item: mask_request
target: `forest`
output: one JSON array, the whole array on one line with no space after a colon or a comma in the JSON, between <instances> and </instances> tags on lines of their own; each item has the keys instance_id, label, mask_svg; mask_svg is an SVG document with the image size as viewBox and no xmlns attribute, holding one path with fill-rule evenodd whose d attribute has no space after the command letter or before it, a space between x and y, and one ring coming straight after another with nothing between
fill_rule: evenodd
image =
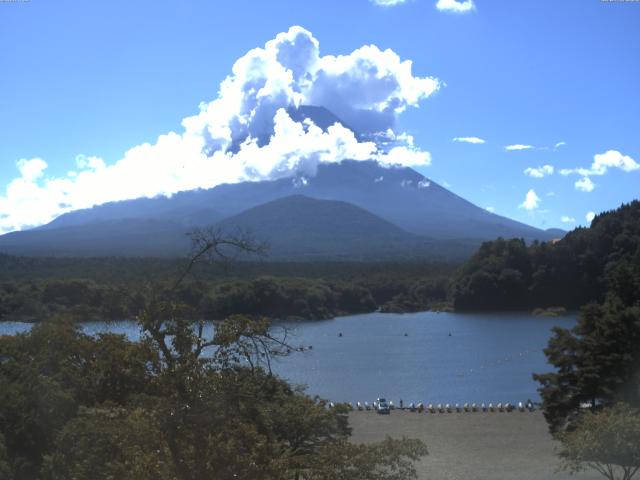
<instances>
[{"instance_id":1,"label":"forest","mask_svg":"<svg viewBox=\"0 0 640 480\"><path fill-rule=\"evenodd\" d=\"M434 309L465 311L527 310L559 307L575 310L590 302L603 302L609 290L625 301L640 288L640 202L635 201L616 210L597 215L590 228L577 228L558 241L526 244L522 239L499 239L485 244L464 264L412 262L312 262L308 263L247 261L226 264L196 264L188 281L182 283L177 294L181 302L189 305L195 318L220 320L232 313L260 315L283 319L324 319L342 315L379 311L400 313ZM62 258L34 258L0 255L0 320L38 321L56 314L68 314L84 320L117 320L134 318L150 290L161 292L172 287L171 281L184 266L184 259Z\"/></svg>"},{"instance_id":2,"label":"forest","mask_svg":"<svg viewBox=\"0 0 640 480\"><path fill-rule=\"evenodd\" d=\"M223 264L197 264L190 278L182 284L177 293L180 301L191 306L194 317L221 320L232 313L263 315L283 319L325 319L340 315L370 312L380 309L387 312L419 311L442 306L446 301L448 283L455 266L448 264L371 263L316 263L300 264L292 263L238 262L232 266ZM55 314L68 314L83 320L112 320L133 319L142 307L144 298L150 290L161 291L172 288L172 281L186 262L180 260L99 258L94 259L66 258L35 258L0 255L0 320L39 321Z\"/></svg>"},{"instance_id":3,"label":"forest","mask_svg":"<svg viewBox=\"0 0 640 480\"><path fill-rule=\"evenodd\" d=\"M604 302L607 292L613 292L624 301L629 303L640 288L640 201L634 201L615 210L602 213L594 218L590 228L577 228L558 241L554 242L525 244L521 239L501 239L486 243L457 271L450 288L450 299L454 309L460 311L521 310L552 307L562 307L575 310L589 302Z\"/></svg>"}]
</instances>

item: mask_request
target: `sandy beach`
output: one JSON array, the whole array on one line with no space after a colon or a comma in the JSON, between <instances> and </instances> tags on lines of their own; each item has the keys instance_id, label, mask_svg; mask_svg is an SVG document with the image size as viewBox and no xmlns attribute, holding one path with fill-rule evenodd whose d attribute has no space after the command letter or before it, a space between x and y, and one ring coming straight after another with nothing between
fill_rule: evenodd
<instances>
[{"instance_id":1,"label":"sandy beach","mask_svg":"<svg viewBox=\"0 0 640 480\"><path fill-rule=\"evenodd\" d=\"M379 415L375 412L355 411L350 416L350 423L353 429L353 441L366 443L382 440L388 435L395 438L419 438L427 444L429 455L418 464L419 480L593 480L601 478L596 472L586 472L572 476L564 472L557 472L558 460L554 452L556 445L547 431L547 425L541 412L448 413L436 414L393 410L390 415Z\"/></svg>"}]
</instances>

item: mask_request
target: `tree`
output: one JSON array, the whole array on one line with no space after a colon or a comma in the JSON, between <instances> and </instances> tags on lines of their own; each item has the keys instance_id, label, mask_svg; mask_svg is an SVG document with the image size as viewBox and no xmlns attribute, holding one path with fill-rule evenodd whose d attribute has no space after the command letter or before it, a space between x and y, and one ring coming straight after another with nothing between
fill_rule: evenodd
<instances>
[{"instance_id":1,"label":"tree","mask_svg":"<svg viewBox=\"0 0 640 480\"><path fill-rule=\"evenodd\" d=\"M174 480L175 476L166 443L162 440L156 420L151 412L139 408L131 410L120 407L109 407L91 408L81 407L78 415L66 424L58 436L52 453L45 456L42 471L42 478L47 480L86 479L104 480L115 479L158 480Z\"/></svg>"},{"instance_id":2,"label":"tree","mask_svg":"<svg viewBox=\"0 0 640 480\"><path fill-rule=\"evenodd\" d=\"M10 466L15 480L94 480L118 478L124 480L328 480L343 479L392 480L416 478L412 463L427 452L422 442L411 440L391 440L375 445L354 445L350 443L346 406L329 409L322 399L311 398L274 375L270 364L275 357L291 353L302 348L290 343L286 332L274 332L268 319L259 316L231 315L213 328L201 321L190 321L192 308L184 303L183 281L195 263L212 255L213 259L227 258L235 247L244 251L254 248L242 239L214 235L199 235L186 270L172 288L151 289L138 319L144 337L136 343L120 335L85 336L72 319L59 317L37 325L28 333L0 339L0 474Z\"/></svg>"},{"instance_id":3,"label":"tree","mask_svg":"<svg viewBox=\"0 0 640 480\"><path fill-rule=\"evenodd\" d=\"M631 408L628 404L619 403L614 406L594 413L589 411L582 414L576 422L575 429L562 433L559 437L562 443L562 449L559 454L562 459L562 468L573 473L589 468L597 471L609 480L631 480L640 469L640 410Z\"/></svg>"},{"instance_id":4,"label":"tree","mask_svg":"<svg viewBox=\"0 0 640 480\"><path fill-rule=\"evenodd\" d=\"M617 298L610 298L605 305L590 305L583 308L577 325L571 329L556 328L545 352L550 363L557 369L554 373L534 374L534 379L540 382L545 416L552 432L557 432L570 425L579 413L581 404L587 404L594 410L603 405L611 405L619 401L625 401L635 406L640 406L640 307L625 307Z\"/></svg>"},{"instance_id":5,"label":"tree","mask_svg":"<svg viewBox=\"0 0 640 480\"><path fill-rule=\"evenodd\" d=\"M0 432L0 478L5 479L9 479L13 476L9 462L9 459L5 443L4 436Z\"/></svg>"}]
</instances>

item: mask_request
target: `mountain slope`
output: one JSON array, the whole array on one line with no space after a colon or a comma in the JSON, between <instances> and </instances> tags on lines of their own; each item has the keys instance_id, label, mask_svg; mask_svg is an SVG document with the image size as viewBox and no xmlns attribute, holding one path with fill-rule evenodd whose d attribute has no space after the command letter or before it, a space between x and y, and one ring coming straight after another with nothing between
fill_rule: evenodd
<instances>
[{"instance_id":1,"label":"mountain slope","mask_svg":"<svg viewBox=\"0 0 640 480\"><path fill-rule=\"evenodd\" d=\"M486 211L454 194L410 168L402 167L384 167L373 161L344 161L336 164L321 164L314 177L298 177L259 182L246 182L220 185L212 189L181 192L169 198L163 197L109 203L89 209L74 211L61 216L43 228L58 228L64 226L88 224L118 218L146 218L175 221L179 219L192 218L191 225L204 225L272 200L298 194L314 198L349 202L385 219L410 232L436 239L459 239L490 240L501 236L506 238L521 237L527 240L547 240L558 236L556 231L547 232ZM193 212L206 209L211 214L193 218Z\"/></svg>"},{"instance_id":2,"label":"mountain slope","mask_svg":"<svg viewBox=\"0 0 640 480\"><path fill-rule=\"evenodd\" d=\"M184 255L189 251L190 241L186 235L187 229L182 223L149 219L98 220L89 224L72 225L56 228L38 229L20 232L13 232L0 237L0 252L16 255L57 256L78 256L82 257L103 256L133 256L150 257Z\"/></svg>"},{"instance_id":3,"label":"mountain slope","mask_svg":"<svg viewBox=\"0 0 640 480\"><path fill-rule=\"evenodd\" d=\"M300 195L293 195L257 206L222 221L217 225L225 231L251 231L255 237L269 243L269 257L304 260L313 259L374 260L419 257L458 259L471 254L471 246L466 243L455 243L431 240L409 233L361 208L345 202L330 200L319 200Z\"/></svg>"},{"instance_id":4,"label":"mountain slope","mask_svg":"<svg viewBox=\"0 0 640 480\"><path fill-rule=\"evenodd\" d=\"M268 258L280 260L354 260L358 261L421 258L439 258L443 260L458 260L471 255L474 245L464 242L450 242L431 240L407 232L367 211L346 202L314 199L300 195L293 195L253 207L215 224L215 228L232 234L238 231L250 233L256 240L269 244ZM11 233L0 237L0 251L20 255L83 256L178 256L188 254L190 243L187 233L189 229L181 222L130 218Z\"/></svg>"}]
</instances>

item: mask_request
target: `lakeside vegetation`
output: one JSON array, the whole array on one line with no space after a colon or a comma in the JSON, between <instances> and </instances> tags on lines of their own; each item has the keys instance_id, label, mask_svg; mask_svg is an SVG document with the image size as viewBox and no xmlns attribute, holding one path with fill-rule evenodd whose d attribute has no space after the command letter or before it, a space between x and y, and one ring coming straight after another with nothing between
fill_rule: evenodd
<instances>
[{"instance_id":1,"label":"lakeside vegetation","mask_svg":"<svg viewBox=\"0 0 640 480\"><path fill-rule=\"evenodd\" d=\"M556 242L526 244L522 239L500 239L485 243L465 264L408 262L313 262L309 263L244 261L235 263L233 269L210 268L205 264L194 266L192 279L175 292L176 299L191 306L194 318L221 319L232 313L267 316L284 319L324 319L342 315L379 311L403 313L432 309L453 309L457 311L533 310L543 314L559 314L563 309L575 310L591 302L603 303L609 291L628 304L640 285L640 202L635 201L616 210L597 215L590 228L577 228ZM165 291L171 288L171 281L184 265L184 260L111 258L35 258L0 255L0 320L38 321L56 314L69 314L85 320L117 320L135 317L148 290Z\"/></svg>"},{"instance_id":2,"label":"lakeside vegetation","mask_svg":"<svg viewBox=\"0 0 640 480\"><path fill-rule=\"evenodd\" d=\"M233 313L260 315L283 319L325 319L341 315L371 312L380 309L386 312L418 311L440 306L446 302L448 281L456 266L448 264L372 263L292 263L238 262L231 268L212 268L204 263L194 266L193 275L171 294L179 301L190 306L193 318L222 319ZM0 320L39 321L55 314L68 314L82 320L112 320L133 319L139 312L149 291L167 292L172 289L172 280L184 265L184 260L100 258L93 259L59 258L35 258L0 255Z\"/></svg>"},{"instance_id":3,"label":"lakeside vegetation","mask_svg":"<svg viewBox=\"0 0 640 480\"><path fill-rule=\"evenodd\" d=\"M575 310L591 302L603 302L608 292L612 291L628 304L640 288L640 201L634 201L613 211L602 213L594 218L590 228L577 228L556 242L526 244L520 239L488 241L459 269L451 285L450 296L453 307L460 311L513 310L531 310L537 308L562 307Z\"/></svg>"}]
</instances>

